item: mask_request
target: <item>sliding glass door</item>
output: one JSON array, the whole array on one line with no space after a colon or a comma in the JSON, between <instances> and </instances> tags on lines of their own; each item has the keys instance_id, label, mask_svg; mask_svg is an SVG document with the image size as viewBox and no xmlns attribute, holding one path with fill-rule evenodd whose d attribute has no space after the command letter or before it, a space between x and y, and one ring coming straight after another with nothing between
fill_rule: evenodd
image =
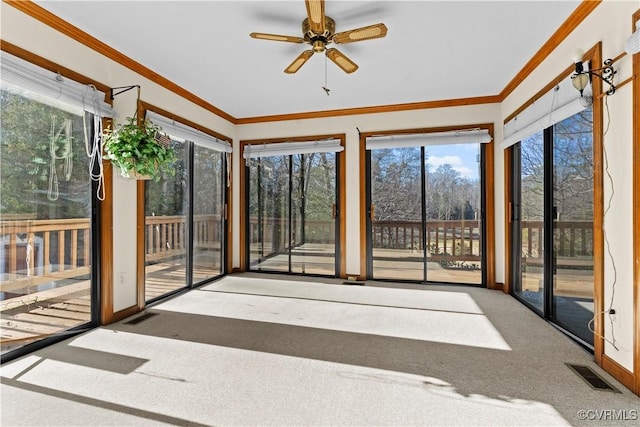
<instances>
[{"instance_id":1,"label":"sliding glass door","mask_svg":"<svg viewBox=\"0 0 640 427\"><path fill-rule=\"evenodd\" d=\"M482 284L483 278L483 238L482 213L481 143L463 144L431 144L427 146L418 146L372 149L367 149L368 175L368 277L374 279L402 280L428 282Z\"/></svg>"},{"instance_id":2,"label":"sliding glass door","mask_svg":"<svg viewBox=\"0 0 640 427\"><path fill-rule=\"evenodd\" d=\"M13 357L29 347L33 348L72 331L80 331L97 324L99 315L98 298L98 245L98 198L104 195L92 177L100 176L101 171L95 155L100 142L93 139L101 120L95 115L84 110L82 93L93 101L94 114L101 114L103 93L93 92L87 87L3 52L1 56L2 86L0 93L0 246L0 303L2 360ZM58 77L55 87L50 84Z\"/></svg>"},{"instance_id":3,"label":"sliding glass door","mask_svg":"<svg viewBox=\"0 0 640 427\"><path fill-rule=\"evenodd\" d=\"M337 254L337 235L339 227L338 213L338 192L337 185L338 157L335 152L307 152L298 154L265 156L247 159L246 163L247 251L249 270L254 271L292 273L332 276L338 275L339 269Z\"/></svg>"},{"instance_id":4,"label":"sliding glass door","mask_svg":"<svg viewBox=\"0 0 640 427\"><path fill-rule=\"evenodd\" d=\"M512 147L512 233L514 294L542 315L560 326L588 345L593 345L593 332L588 328L594 313L593 300L594 279L593 272L593 136L592 109L588 108L524 140Z\"/></svg>"},{"instance_id":5,"label":"sliding glass door","mask_svg":"<svg viewBox=\"0 0 640 427\"><path fill-rule=\"evenodd\" d=\"M291 219L292 241L291 250L291 273L314 274L335 276L337 271L336 262L337 199L336 182L336 153L312 153L295 155L291 156L292 166Z\"/></svg>"},{"instance_id":6,"label":"sliding glass door","mask_svg":"<svg viewBox=\"0 0 640 427\"><path fill-rule=\"evenodd\" d=\"M161 127L170 139L170 147L174 150L176 157L171 173L163 172L158 179L145 182L145 298L147 303L213 279L224 273L226 237L227 171L227 157L232 148L228 143L151 111L147 111L146 119Z\"/></svg>"},{"instance_id":7,"label":"sliding glass door","mask_svg":"<svg viewBox=\"0 0 640 427\"><path fill-rule=\"evenodd\" d=\"M592 110L590 108L553 126L553 176L552 222L553 238L552 250L554 254L552 261L553 268L551 313L554 321L589 344L593 344L593 332L589 330L589 324L594 314L594 275L593 238L594 201L593 158L593 127Z\"/></svg>"},{"instance_id":8,"label":"sliding glass door","mask_svg":"<svg viewBox=\"0 0 640 427\"><path fill-rule=\"evenodd\" d=\"M174 150L177 159L173 167L174 174L163 173L158 180L145 181L145 219L146 241L145 274L145 297L147 302L185 287L188 285L187 268L188 204L188 147L184 143L172 140L169 147Z\"/></svg>"},{"instance_id":9,"label":"sliding glass door","mask_svg":"<svg viewBox=\"0 0 640 427\"><path fill-rule=\"evenodd\" d=\"M223 274L224 249L226 241L225 236L225 223L226 165L226 154L200 145L194 145L193 190L193 262L192 267L194 284Z\"/></svg>"},{"instance_id":10,"label":"sliding glass door","mask_svg":"<svg viewBox=\"0 0 640 427\"><path fill-rule=\"evenodd\" d=\"M514 158L513 172L519 184L513 187L518 201L514 205L515 217L513 235L518 242L513 248L519 248L517 259L517 269L519 273L519 280L514 282L514 293L541 312L544 308L544 268L545 251L544 202L545 198L544 143L543 132L538 132L515 146L513 150Z\"/></svg>"},{"instance_id":11,"label":"sliding glass door","mask_svg":"<svg viewBox=\"0 0 640 427\"><path fill-rule=\"evenodd\" d=\"M282 272L290 272L289 238L291 229L290 224L290 199L291 194L289 190L290 172L290 156L274 156L249 161L249 178L246 182L249 186L249 234L250 238L249 259L249 265L252 270L266 270Z\"/></svg>"},{"instance_id":12,"label":"sliding glass door","mask_svg":"<svg viewBox=\"0 0 640 427\"><path fill-rule=\"evenodd\" d=\"M371 277L379 279L402 279L418 281L426 281L427 264L427 252L425 243L424 212L424 149L420 147L409 147L372 150L368 152L370 160L370 190L371 196L370 227Z\"/></svg>"}]
</instances>

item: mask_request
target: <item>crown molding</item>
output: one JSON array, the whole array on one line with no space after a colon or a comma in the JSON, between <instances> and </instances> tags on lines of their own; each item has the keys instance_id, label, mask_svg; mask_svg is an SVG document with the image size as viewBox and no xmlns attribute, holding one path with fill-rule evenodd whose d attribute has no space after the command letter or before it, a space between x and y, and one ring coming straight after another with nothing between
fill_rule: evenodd
<instances>
[{"instance_id":1,"label":"crown molding","mask_svg":"<svg viewBox=\"0 0 640 427\"><path fill-rule=\"evenodd\" d=\"M501 102L498 95L447 100L440 100L375 106L351 108L287 114L241 118L237 120L237 124L247 124L269 122L292 120L312 119L334 117L353 115L395 112L424 109L452 107L496 103Z\"/></svg>"}]
</instances>

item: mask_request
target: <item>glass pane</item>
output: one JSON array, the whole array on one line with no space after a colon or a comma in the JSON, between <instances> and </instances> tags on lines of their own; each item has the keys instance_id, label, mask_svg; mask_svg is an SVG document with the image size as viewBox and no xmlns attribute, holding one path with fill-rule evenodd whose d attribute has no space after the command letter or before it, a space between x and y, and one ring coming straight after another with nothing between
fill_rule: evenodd
<instances>
[{"instance_id":1,"label":"glass pane","mask_svg":"<svg viewBox=\"0 0 640 427\"><path fill-rule=\"evenodd\" d=\"M334 204L336 199L336 153L312 153L292 156L293 166L293 189L291 193L293 210L292 259L291 263L292 272L327 275L335 275L335 221L333 217Z\"/></svg>"},{"instance_id":2,"label":"glass pane","mask_svg":"<svg viewBox=\"0 0 640 427\"><path fill-rule=\"evenodd\" d=\"M425 150L425 196L426 206L427 280L433 282L440 282L478 284L482 283L481 216L480 144L428 146Z\"/></svg>"},{"instance_id":3,"label":"glass pane","mask_svg":"<svg viewBox=\"0 0 640 427\"><path fill-rule=\"evenodd\" d=\"M588 109L559 123L554 126L553 157L554 177L554 240L553 311L555 320L564 327L588 343L593 344L593 334L587 326L594 314L593 301L594 278L593 273L593 149L592 137L593 133L592 110Z\"/></svg>"},{"instance_id":4,"label":"glass pane","mask_svg":"<svg viewBox=\"0 0 640 427\"><path fill-rule=\"evenodd\" d=\"M177 159L174 165L174 175L163 173L158 181L152 180L145 182L145 230L146 234L145 243L146 250L145 265L145 299L149 301L186 286L186 253L187 245L186 241L187 185L187 151L184 143L172 141L171 148L175 150Z\"/></svg>"},{"instance_id":5,"label":"glass pane","mask_svg":"<svg viewBox=\"0 0 640 427\"><path fill-rule=\"evenodd\" d=\"M290 194L289 171L289 156L274 156L249 161L249 222L250 270L282 271L289 272L289 208Z\"/></svg>"},{"instance_id":6,"label":"glass pane","mask_svg":"<svg viewBox=\"0 0 640 427\"><path fill-rule=\"evenodd\" d=\"M93 120L89 115L86 122L79 116L6 91L0 91L2 121L0 127L0 260L0 315L2 319L2 353L39 339L91 321L91 252L92 244L90 227L92 192L83 129L85 122L89 127Z\"/></svg>"},{"instance_id":7,"label":"glass pane","mask_svg":"<svg viewBox=\"0 0 640 427\"><path fill-rule=\"evenodd\" d=\"M543 241L544 237L544 155L543 132L540 132L520 142L520 160L521 168L520 179L520 226L521 248L520 266L521 280L515 283L513 291L542 312L544 306L544 276L543 271L544 249Z\"/></svg>"},{"instance_id":8,"label":"glass pane","mask_svg":"<svg viewBox=\"0 0 640 427\"><path fill-rule=\"evenodd\" d=\"M379 149L371 151L371 200L374 215L371 230L373 278L382 279L413 280L424 281L424 250L422 242L421 150L418 146L409 148Z\"/></svg>"},{"instance_id":9,"label":"glass pane","mask_svg":"<svg viewBox=\"0 0 640 427\"><path fill-rule=\"evenodd\" d=\"M225 185L223 164L226 155L217 151L194 145L193 196L193 235L193 282L197 283L222 274L222 253L224 245L223 227L224 211L224 197Z\"/></svg>"}]
</instances>

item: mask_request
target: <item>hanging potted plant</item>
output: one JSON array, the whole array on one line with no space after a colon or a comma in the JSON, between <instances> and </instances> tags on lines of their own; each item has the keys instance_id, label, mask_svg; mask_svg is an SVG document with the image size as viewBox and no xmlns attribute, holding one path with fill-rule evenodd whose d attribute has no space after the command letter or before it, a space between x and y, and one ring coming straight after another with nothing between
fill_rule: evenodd
<instances>
[{"instance_id":1,"label":"hanging potted plant","mask_svg":"<svg viewBox=\"0 0 640 427\"><path fill-rule=\"evenodd\" d=\"M173 175L173 163L176 159L174 151L169 147L170 139L161 133L161 128L149 121L145 121L143 125L139 126L134 118L129 117L127 122L114 130L110 128L105 129L102 134L104 147L107 154L105 158L110 160L119 169L122 176L127 178L142 179L160 178L159 172L166 172Z\"/></svg>"}]
</instances>

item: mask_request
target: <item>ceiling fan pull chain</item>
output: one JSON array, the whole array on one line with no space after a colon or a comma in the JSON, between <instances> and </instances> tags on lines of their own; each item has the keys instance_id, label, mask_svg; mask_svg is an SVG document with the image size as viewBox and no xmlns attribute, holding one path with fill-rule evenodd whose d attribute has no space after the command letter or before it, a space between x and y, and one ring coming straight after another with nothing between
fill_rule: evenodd
<instances>
[{"instance_id":1,"label":"ceiling fan pull chain","mask_svg":"<svg viewBox=\"0 0 640 427\"><path fill-rule=\"evenodd\" d=\"M327 79L327 55L325 51L325 85L322 87L328 97L330 94L330 89L328 88Z\"/></svg>"}]
</instances>

